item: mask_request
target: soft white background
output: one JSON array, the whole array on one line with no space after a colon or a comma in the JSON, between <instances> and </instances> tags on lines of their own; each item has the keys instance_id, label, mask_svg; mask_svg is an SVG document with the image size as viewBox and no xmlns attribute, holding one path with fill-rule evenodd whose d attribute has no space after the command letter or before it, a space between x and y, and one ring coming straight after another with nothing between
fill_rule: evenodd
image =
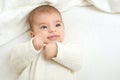
<instances>
[{"instance_id":1,"label":"soft white background","mask_svg":"<svg viewBox=\"0 0 120 80\"><path fill-rule=\"evenodd\" d=\"M70 39L68 40L79 41L81 45L83 48L83 65L78 75L80 79L81 80L120 80L120 22L119 24L120 18L120 14L109 14L97 11L96 10L95 8L91 7L80 7L82 8L72 8L74 9L70 11L71 15L70 13L68 16L66 12L65 18L67 26L67 27L69 26L70 28L67 32L69 36ZM68 18L73 18L71 19ZM79 11L77 10L79 9ZM76 16L78 17L75 17Z\"/></svg>"},{"instance_id":2,"label":"soft white background","mask_svg":"<svg viewBox=\"0 0 120 80\"><path fill-rule=\"evenodd\" d=\"M79 80L120 80L120 14L114 14L110 13L105 9L106 10L101 9L99 10L96 8L92 6L78 6L80 5L74 6L72 6L68 5L70 6L65 8L63 7L60 9L63 10L62 14L65 25L66 35L65 41L71 41L79 43L81 45L83 52L83 64L80 71L78 73ZM14 9L13 9L15 5L10 6L12 7L1 7L0 20L0 46L0 80L14 80L15 76L14 71L10 68L8 59L11 48L15 45L19 43L24 42L29 39L29 32L26 30L28 29L25 25L24 16L27 14L24 9L19 8L19 10ZM14 11L11 12L7 11L2 12L2 10L10 10L7 8L9 8ZM26 0L26 4L28 4L27 2ZM0 3L0 4L4 6L4 5ZM28 9L28 8L26 10L30 11ZM3 2L8 1L6 0ZM16 10L16 13L14 13L15 11ZM100 11L103 10L104 12ZM18 13L21 12L22 10L22 13ZM76 3L72 4L75 5L75 4Z\"/></svg>"}]
</instances>

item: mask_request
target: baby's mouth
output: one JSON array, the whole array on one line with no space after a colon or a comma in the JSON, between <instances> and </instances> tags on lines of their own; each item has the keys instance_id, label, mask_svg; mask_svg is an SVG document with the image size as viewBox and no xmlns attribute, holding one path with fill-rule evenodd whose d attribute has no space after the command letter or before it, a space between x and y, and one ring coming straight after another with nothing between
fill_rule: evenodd
<instances>
[{"instance_id":1,"label":"baby's mouth","mask_svg":"<svg viewBox=\"0 0 120 80\"><path fill-rule=\"evenodd\" d=\"M53 40L53 41L58 39L60 36L58 35L51 35L47 37L49 40Z\"/></svg>"}]
</instances>

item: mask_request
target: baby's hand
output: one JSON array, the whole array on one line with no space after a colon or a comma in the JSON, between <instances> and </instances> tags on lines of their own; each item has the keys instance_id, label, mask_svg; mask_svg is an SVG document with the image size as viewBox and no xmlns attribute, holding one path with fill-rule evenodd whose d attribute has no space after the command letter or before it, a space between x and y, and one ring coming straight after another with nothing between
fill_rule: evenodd
<instances>
[{"instance_id":1,"label":"baby's hand","mask_svg":"<svg viewBox=\"0 0 120 80\"><path fill-rule=\"evenodd\" d=\"M44 43L43 38L42 39L41 35L35 35L37 36L33 37L33 42L32 40L33 44L33 45L36 50L40 50Z\"/></svg>"},{"instance_id":2,"label":"baby's hand","mask_svg":"<svg viewBox=\"0 0 120 80\"><path fill-rule=\"evenodd\" d=\"M48 59L52 59L52 58L57 56L57 44L55 43L50 43L46 44L43 48L43 53L45 58Z\"/></svg>"}]
</instances>

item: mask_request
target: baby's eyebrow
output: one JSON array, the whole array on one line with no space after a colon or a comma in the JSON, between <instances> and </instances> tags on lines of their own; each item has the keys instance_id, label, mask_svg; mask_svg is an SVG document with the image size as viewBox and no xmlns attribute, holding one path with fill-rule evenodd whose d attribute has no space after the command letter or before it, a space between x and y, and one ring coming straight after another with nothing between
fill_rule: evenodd
<instances>
[{"instance_id":1,"label":"baby's eyebrow","mask_svg":"<svg viewBox=\"0 0 120 80\"><path fill-rule=\"evenodd\" d=\"M57 20L56 22L63 22L61 20Z\"/></svg>"}]
</instances>

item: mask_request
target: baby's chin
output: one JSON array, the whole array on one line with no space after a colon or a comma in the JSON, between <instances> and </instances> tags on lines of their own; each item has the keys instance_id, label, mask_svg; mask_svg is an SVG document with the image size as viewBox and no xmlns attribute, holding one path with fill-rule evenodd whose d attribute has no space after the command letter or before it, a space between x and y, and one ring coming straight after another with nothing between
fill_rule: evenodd
<instances>
[{"instance_id":1,"label":"baby's chin","mask_svg":"<svg viewBox=\"0 0 120 80\"><path fill-rule=\"evenodd\" d=\"M62 40L56 40L54 41L49 41L45 42L45 44L52 43L60 42L61 44Z\"/></svg>"}]
</instances>

